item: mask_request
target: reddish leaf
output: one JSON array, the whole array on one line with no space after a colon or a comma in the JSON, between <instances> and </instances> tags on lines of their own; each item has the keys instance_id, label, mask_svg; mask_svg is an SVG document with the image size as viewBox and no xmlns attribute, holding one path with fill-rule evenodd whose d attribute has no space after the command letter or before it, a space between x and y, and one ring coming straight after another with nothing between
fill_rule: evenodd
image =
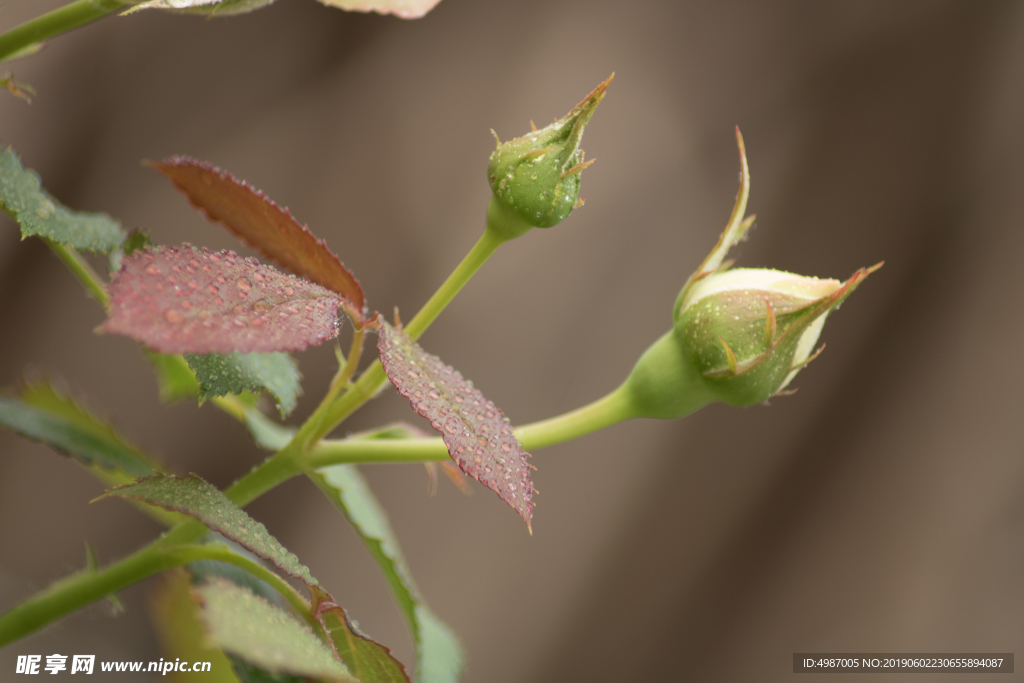
<instances>
[{"instance_id":1,"label":"reddish leaf","mask_svg":"<svg viewBox=\"0 0 1024 683\"><path fill-rule=\"evenodd\" d=\"M356 625L349 619L345 610L334 602L333 598L319 587L311 587L310 591L313 598L313 612L330 641L335 652L352 674L365 683L411 683L404 666L393 655L390 649L371 639L360 631Z\"/></svg>"},{"instance_id":2,"label":"reddish leaf","mask_svg":"<svg viewBox=\"0 0 1024 683\"><path fill-rule=\"evenodd\" d=\"M530 529L534 493L527 460L529 456L513 434L509 421L499 409L457 371L423 349L403 333L380 319L381 328L379 342L380 358L390 380L418 414L430 420L431 426L441 434L451 456L464 472L495 492L521 515Z\"/></svg>"},{"instance_id":3,"label":"reddish leaf","mask_svg":"<svg viewBox=\"0 0 1024 683\"><path fill-rule=\"evenodd\" d=\"M339 296L307 281L281 273L252 259L243 258L229 251L216 252L185 246L155 251L138 252L124 259L122 268L109 286L110 316L99 330L129 336L162 353L195 353L268 352L303 349L337 335Z\"/></svg>"},{"instance_id":4,"label":"reddish leaf","mask_svg":"<svg viewBox=\"0 0 1024 683\"><path fill-rule=\"evenodd\" d=\"M361 320L365 302L363 291L358 281L326 244L293 218L287 209L283 209L246 183L209 164L185 157L174 157L151 165L169 178L191 203L212 221L220 223L242 240L285 269L339 294L353 304L350 314Z\"/></svg>"}]
</instances>

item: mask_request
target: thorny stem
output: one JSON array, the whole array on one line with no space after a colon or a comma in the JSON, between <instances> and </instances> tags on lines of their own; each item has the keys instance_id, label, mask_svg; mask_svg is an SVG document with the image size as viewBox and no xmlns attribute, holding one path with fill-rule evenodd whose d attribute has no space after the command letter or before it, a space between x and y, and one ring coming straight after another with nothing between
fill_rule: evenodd
<instances>
[{"instance_id":1,"label":"thorny stem","mask_svg":"<svg viewBox=\"0 0 1024 683\"><path fill-rule=\"evenodd\" d=\"M10 58L49 38L79 27L101 18L129 4L118 0L77 0L69 4L30 20L0 35L0 61Z\"/></svg>"}]
</instances>

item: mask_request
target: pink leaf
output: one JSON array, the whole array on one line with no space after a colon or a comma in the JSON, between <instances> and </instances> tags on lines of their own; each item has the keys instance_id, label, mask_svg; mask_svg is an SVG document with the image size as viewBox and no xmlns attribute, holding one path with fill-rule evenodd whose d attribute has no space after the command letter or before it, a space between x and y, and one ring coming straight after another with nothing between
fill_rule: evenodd
<instances>
[{"instance_id":1,"label":"pink leaf","mask_svg":"<svg viewBox=\"0 0 1024 683\"><path fill-rule=\"evenodd\" d=\"M376 12L380 14L391 14L406 19L420 18L432 9L441 0L319 0L325 4L335 6L349 11L370 12Z\"/></svg>"},{"instance_id":2,"label":"pink leaf","mask_svg":"<svg viewBox=\"0 0 1024 683\"><path fill-rule=\"evenodd\" d=\"M464 472L495 492L521 515L530 529L533 505L532 496L534 492L526 453L513 434L509 421L499 409L457 371L423 349L403 333L379 318L381 328L379 341L380 359L389 379L399 392L408 399L416 412L430 421L432 427L441 434L451 456Z\"/></svg>"},{"instance_id":3,"label":"pink leaf","mask_svg":"<svg viewBox=\"0 0 1024 683\"><path fill-rule=\"evenodd\" d=\"M337 295L305 280L284 274L229 251L215 252L184 245L180 247L138 252L126 258L108 289L110 297L110 315L99 331L129 336L162 353L192 353L269 352L302 349L336 336L338 331L337 309L341 301Z\"/></svg>"},{"instance_id":4,"label":"pink leaf","mask_svg":"<svg viewBox=\"0 0 1024 683\"><path fill-rule=\"evenodd\" d=\"M151 165L172 181L191 203L213 221L223 224L229 231L283 268L339 294L353 305L344 307L360 321L365 302L362 288L358 281L326 244L293 218L288 210L280 207L248 184L209 164L185 157L175 157Z\"/></svg>"}]
</instances>

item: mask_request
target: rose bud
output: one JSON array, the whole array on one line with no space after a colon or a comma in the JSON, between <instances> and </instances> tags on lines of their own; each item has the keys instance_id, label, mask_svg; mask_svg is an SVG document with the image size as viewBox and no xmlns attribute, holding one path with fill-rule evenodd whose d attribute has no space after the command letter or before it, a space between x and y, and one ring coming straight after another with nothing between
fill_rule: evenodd
<instances>
[{"instance_id":1,"label":"rose bud","mask_svg":"<svg viewBox=\"0 0 1024 683\"><path fill-rule=\"evenodd\" d=\"M596 88L565 116L546 127L510 141L499 144L489 159L488 178L494 194L488 209L488 225L506 240L517 237L533 227L547 228L556 225L583 202L579 199L580 173L595 160L585 161L583 152L579 147L583 132L612 79L614 74Z\"/></svg>"},{"instance_id":2,"label":"rose bud","mask_svg":"<svg viewBox=\"0 0 1024 683\"><path fill-rule=\"evenodd\" d=\"M857 271L845 284L833 279L817 279L769 269L728 269L730 264L723 262L728 250L743 237L754 218L742 219L749 194L749 175L742 138L736 129L741 161L741 183L733 214L717 245L685 284L673 309L674 327L645 352L624 385L634 416L677 418L716 400L741 407L763 402L785 390L798 372L818 355L812 353L828 313L835 308L879 265Z\"/></svg>"}]
</instances>

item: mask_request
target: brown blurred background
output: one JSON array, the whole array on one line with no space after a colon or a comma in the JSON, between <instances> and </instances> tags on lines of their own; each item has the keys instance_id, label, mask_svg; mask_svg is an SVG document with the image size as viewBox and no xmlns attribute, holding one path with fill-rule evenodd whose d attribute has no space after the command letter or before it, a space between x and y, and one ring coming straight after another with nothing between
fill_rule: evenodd
<instances>
[{"instance_id":1,"label":"brown blurred background","mask_svg":"<svg viewBox=\"0 0 1024 683\"><path fill-rule=\"evenodd\" d=\"M164 179L138 162L180 153L210 160L261 188L327 240L364 284L372 308L412 315L478 237L489 192L484 175L493 127L504 140L561 115L613 70L617 76L583 140L588 156L599 159L582 180L587 205L555 229L535 232L501 249L423 339L424 346L458 368L521 425L574 408L618 386L642 351L669 326L675 294L723 228L736 190L735 124L743 129L749 154L758 227L739 251L740 263L845 279L859 266L887 262L826 325L827 352L798 378L799 394L748 410L715 405L679 422L638 421L534 454L538 504L531 538L518 517L483 488L466 498L445 482L431 499L420 466L365 466L431 607L460 634L470 656L465 681L789 681L794 651L1024 651L1024 377L1020 198L1024 181L1024 6L1019 2L727 2L551 0L446 0L420 22L346 13L306 0L282 0L250 16L212 21L154 12L106 20L55 40L45 51L10 66L39 92L31 105L0 95L0 141L13 145L57 197L74 208L105 211L163 243L239 248L230 236L195 213ZM211 406L160 405L151 370L132 341L93 335L104 314L40 242L20 240L6 217L0 230L0 385L16 385L26 367L58 377L137 442L175 467L224 485L261 458L242 428ZM144 544L159 528L118 500L88 504L103 488L72 463L39 445L0 432L0 610L83 565L85 538L110 562ZM412 664L412 643L376 569L347 524L306 480L297 479L257 501L249 510L306 562L368 632ZM16 654L91 652L103 659L157 659L143 585L124 592L128 613L113 619L98 605L0 653L0 680L13 680ZM334 369L331 347L301 354L306 394L292 422L311 411ZM389 390L343 427L348 432L415 415ZM0 30L61 4L52 0L9 0L0 10Z\"/></svg>"}]
</instances>

